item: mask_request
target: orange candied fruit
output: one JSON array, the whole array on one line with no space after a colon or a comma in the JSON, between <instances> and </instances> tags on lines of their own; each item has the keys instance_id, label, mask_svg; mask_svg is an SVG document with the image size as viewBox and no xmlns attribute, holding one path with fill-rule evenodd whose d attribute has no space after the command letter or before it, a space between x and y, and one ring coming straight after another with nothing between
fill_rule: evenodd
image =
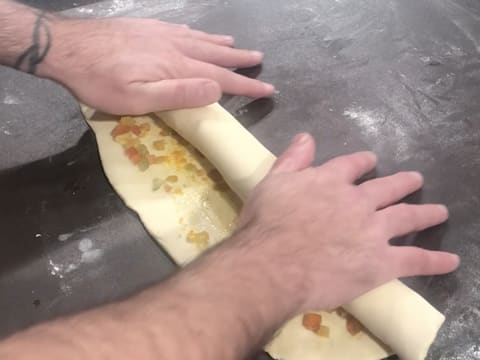
<instances>
[{"instance_id":1,"label":"orange candied fruit","mask_svg":"<svg viewBox=\"0 0 480 360\"><path fill-rule=\"evenodd\" d=\"M321 326L322 318L320 314L314 313L305 313L303 316L302 321L302 325L308 330L315 332L319 331Z\"/></svg>"},{"instance_id":2,"label":"orange candied fruit","mask_svg":"<svg viewBox=\"0 0 480 360\"><path fill-rule=\"evenodd\" d=\"M129 125L119 124L115 126L116 127L112 130L111 134L114 138L120 135L130 132L130 127Z\"/></svg>"},{"instance_id":3,"label":"orange candied fruit","mask_svg":"<svg viewBox=\"0 0 480 360\"><path fill-rule=\"evenodd\" d=\"M125 153L130 160L136 165L140 162L140 155L138 151L135 147L127 147L129 148L125 149Z\"/></svg>"},{"instance_id":4,"label":"orange candied fruit","mask_svg":"<svg viewBox=\"0 0 480 360\"><path fill-rule=\"evenodd\" d=\"M136 125L132 125L131 127L130 125L130 131L137 136L139 136L141 133L141 129L140 127Z\"/></svg>"},{"instance_id":5,"label":"orange candied fruit","mask_svg":"<svg viewBox=\"0 0 480 360\"><path fill-rule=\"evenodd\" d=\"M347 317L346 326L348 332L353 336L354 336L361 332L363 328L363 326L356 318L349 314Z\"/></svg>"}]
</instances>

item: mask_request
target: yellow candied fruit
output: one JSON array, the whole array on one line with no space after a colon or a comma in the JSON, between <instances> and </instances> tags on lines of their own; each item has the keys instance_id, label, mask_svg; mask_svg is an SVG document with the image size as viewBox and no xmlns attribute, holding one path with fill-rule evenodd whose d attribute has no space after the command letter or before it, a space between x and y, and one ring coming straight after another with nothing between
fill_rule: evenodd
<instances>
[{"instance_id":1,"label":"yellow candied fruit","mask_svg":"<svg viewBox=\"0 0 480 360\"><path fill-rule=\"evenodd\" d=\"M120 119L120 124L125 125L135 125L136 123L134 118L130 116L122 116Z\"/></svg>"},{"instance_id":2,"label":"yellow candied fruit","mask_svg":"<svg viewBox=\"0 0 480 360\"><path fill-rule=\"evenodd\" d=\"M316 332L317 335L321 337L328 338L330 337L330 331L329 327L324 325L320 325L320 327Z\"/></svg>"},{"instance_id":3,"label":"yellow candied fruit","mask_svg":"<svg viewBox=\"0 0 480 360\"><path fill-rule=\"evenodd\" d=\"M120 144L125 145L129 142L133 140L131 133L127 132L119 135L117 135L114 137L114 141Z\"/></svg>"},{"instance_id":4,"label":"yellow candied fruit","mask_svg":"<svg viewBox=\"0 0 480 360\"><path fill-rule=\"evenodd\" d=\"M152 182L152 191L156 191L160 189L163 184L163 182L162 180L158 178L154 178Z\"/></svg>"},{"instance_id":5,"label":"yellow candied fruit","mask_svg":"<svg viewBox=\"0 0 480 360\"><path fill-rule=\"evenodd\" d=\"M167 176L166 180L167 182L171 182L174 183L178 181L178 176L174 175L169 175L171 176Z\"/></svg>"},{"instance_id":6,"label":"yellow candied fruit","mask_svg":"<svg viewBox=\"0 0 480 360\"><path fill-rule=\"evenodd\" d=\"M173 155L177 157L181 157L185 156L185 150L181 149L177 149L172 152L172 156Z\"/></svg>"},{"instance_id":7,"label":"yellow candied fruit","mask_svg":"<svg viewBox=\"0 0 480 360\"><path fill-rule=\"evenodd\" d=\"M146 132L150 131L151 127L149 123L144 123L140 124L141 131L142 130Z\"/></svg>"},{"instance_id":8,"label":"yellow candied fruit","mask_svg":"<svg viewBox=\"0 0 480 360\"><path fill-rule=\"evenodd\" d=\"M197 169L195 165L191 163L187 163L184 168L186 171L195 172L197 171Z\"/></svg>"},{"instance_id":9,"label":"yellow candied fruit","mask_svg":"<svg viewBox=\"0 0 480 360\"><path fill-rule=\"evenodd\" d=\"M170 131L165 129L161 129L159 133L160 136L167 136L171 134L171 132Z\"/></svg>"},{"instance_id":10,"label":"yellow candied fruit","mask_svg":"<svg viewBox=\"0 0 480 360\"><path fill-rule=\"evenodd\" d=\"M180 167L184 165L187 161L185 158L178 158L180 159L176 159L174 160L176 165Z\"/></svg>"},{"instance_id":11,"label":"yellow candied fruit","mask_svg":"<svg viewBox=\"0 0 480 360\"><path fill-rule=\"evenodd\" d=\"M161 151L165 149L165 140L157 140L153 142L153 147L156 151L157 150Z\"/></svg>"},{"instance_id":12,"label":"yellow candied fruit","mask_svg":"<svg viewBox=\"0 0 480 360\"><path fill-rule=\"evenodd\" d=\"M197 246L199 250L203 250L207 248L209 244L209 233L205 231L197 232L192 231L191 229L187 235L187 241L196 245L198 245Z\"/></svg>"},{"instance_id":13,"label":"yellow candied fruit","mask_svg":"<svg viewBox=\"0 0 480 360\"><path fill-rule=\"evenodd\" d=\"M176 188L174 191L175 194L179 195L183 195L183 190L179 188Z\"/></svg>"}]
</instances>

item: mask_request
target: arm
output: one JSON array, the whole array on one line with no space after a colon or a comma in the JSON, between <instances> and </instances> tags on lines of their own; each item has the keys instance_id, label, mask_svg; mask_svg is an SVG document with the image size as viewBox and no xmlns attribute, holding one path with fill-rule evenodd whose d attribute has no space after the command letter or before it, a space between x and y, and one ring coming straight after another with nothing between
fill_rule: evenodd
<instances>
[{"instance_id":1,"label":"arm","mask_svg":"<svg viewBox=\"0 0 480 360\"><path fill-rule=\"evenodd\" d=\"M218 101L222 92L253 97L270 96L275 88L271 85L233 73L229 68L254 66L260 64L264 56L259 52L232 48L234 38L223 35L214 35L190 29L185 25L168 24L152 19L119 18L99 19L71 19L47 13L18 4L9 0L0 0L0 63L60 82L70 90L79 100L96 109L115 114L138 114L175 108L203 106Z\"/></svg>"},{"instance_id":2,"label":"arm","mask_svg":"<svg viewBox=\"0 0 480 360\"><path fill-rule=\"evenodd\" d=\"M293 299L283 300L278 298L278 285L269 278L258 276L263 270L249 260L239 257L236 250L222 248L209 254L162 284L123 302L106 306L85 313L38 326L12 337L0 345L0 358L4 360L20 360L33 358L82 360L109 359L121 360L134 359L194 359L203 360L244 359L249 351L260 348L277 327L291 315L298 304ZM233 273L232 266L238 269L250 269ZM237 236L244 237L250 234L244 233Z\"/></svg>"},{"instance_id":3,"label":"arm","mask_svg":"<svg viewBox=\"0 0 480 360\"><path fill-rule=\"evenodd\" d=\"M293 144L278 160L267 177L254 191L241 214L237 233L162 284L126 301L36 327L14 336L0 344L0 358L20 360L33 358L64 359L194 359L198 360L243 359L252 351L258 349L284 321L296 314L310 309L331 309L349 302L370 289L397 277L451 272L459 265L458 257L447 253L428 251L413 247L396 247L388 244L389 239L438 224L446 220L448 213L443 205L391 205L422 186L422 178L416 173L401 173L355 185L354 181L375 166L375 157L369 153L359 153L334 159L316 169L311 167L315 147L311 137L304 135L296 138Z\"/></svg>"}]
</instances>

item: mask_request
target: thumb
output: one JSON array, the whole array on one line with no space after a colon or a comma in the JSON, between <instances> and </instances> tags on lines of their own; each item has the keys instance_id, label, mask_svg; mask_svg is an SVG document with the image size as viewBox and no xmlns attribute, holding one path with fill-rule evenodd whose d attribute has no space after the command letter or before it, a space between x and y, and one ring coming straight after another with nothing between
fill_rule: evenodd
<instances>
[{"instance_id":1,"label":"thumb","mask_svg":"<svg viewBox=\"0 0 480 360\"><path fill-rule=\"evenodd\" d=\"M307 133L301 133L296 135L287 149L277 160L271 169L270 174L275 174L279 173L292 172L302 170L310 166L313 162L315 151L315 142L311 135Z\"/></svg>"},{"instance_id":2,"label":"thumb","mask_svg":"<svg viewBox=\"0 0 480 360\"><path fill-rule=\"evenodd\" d=\"M133 95L134 103L133 110L138 114L156 111L198 107L208 105L219 100L222 94L219 84L212 80L206 79L201 79L191 78L189 79L170 79L153 82L139 83L135 84L133 90Z\"/></svg>"}]
</instances>

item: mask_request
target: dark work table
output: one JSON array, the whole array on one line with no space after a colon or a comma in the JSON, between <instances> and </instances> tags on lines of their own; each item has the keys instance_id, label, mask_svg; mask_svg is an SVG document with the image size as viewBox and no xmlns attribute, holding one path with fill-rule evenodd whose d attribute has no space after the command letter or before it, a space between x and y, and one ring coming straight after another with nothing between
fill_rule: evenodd
<instances>
[{"instance_id":1,"label":"dark work table","mask_svg":"<svg viewBox=\"0 0 480 360\"><path fill-rule=\"evenodd\" d=\"M430 352L429 359L480 359L480 180L480 2L476 0L191 0L111 0L95 3L90 1L32 0L32 4L52 10L65 10L66 14L79 17L106 16L140 16L187 24L202 30L235 35L237 46L263 50L266 54L260 79L274 83L278 91L273 100L256 103L241 97L224 97L222 104L233 113L246 108L249 114L243 121L250 131L274 153L279 154L296 132L310 131L318 142L316 164L337 155L368 148L379 155L378 175L386 175L401 170L419 170L427 179L424 189L410 198L410 202L441 202L448 205L451 215L447 224L407 238L401 242L455 252L463 258L461 268L453 275L404 280L447 316L447 320ZM160 280L175 270L174 264L145 231L135 214L126 208L109 185L102 171L93 135L83 121L77 104L70 94L59 85L0 67L0 221L2 232L0 258L0 337L35 323L125 297Z\"/></svg>"}]
</instances>

